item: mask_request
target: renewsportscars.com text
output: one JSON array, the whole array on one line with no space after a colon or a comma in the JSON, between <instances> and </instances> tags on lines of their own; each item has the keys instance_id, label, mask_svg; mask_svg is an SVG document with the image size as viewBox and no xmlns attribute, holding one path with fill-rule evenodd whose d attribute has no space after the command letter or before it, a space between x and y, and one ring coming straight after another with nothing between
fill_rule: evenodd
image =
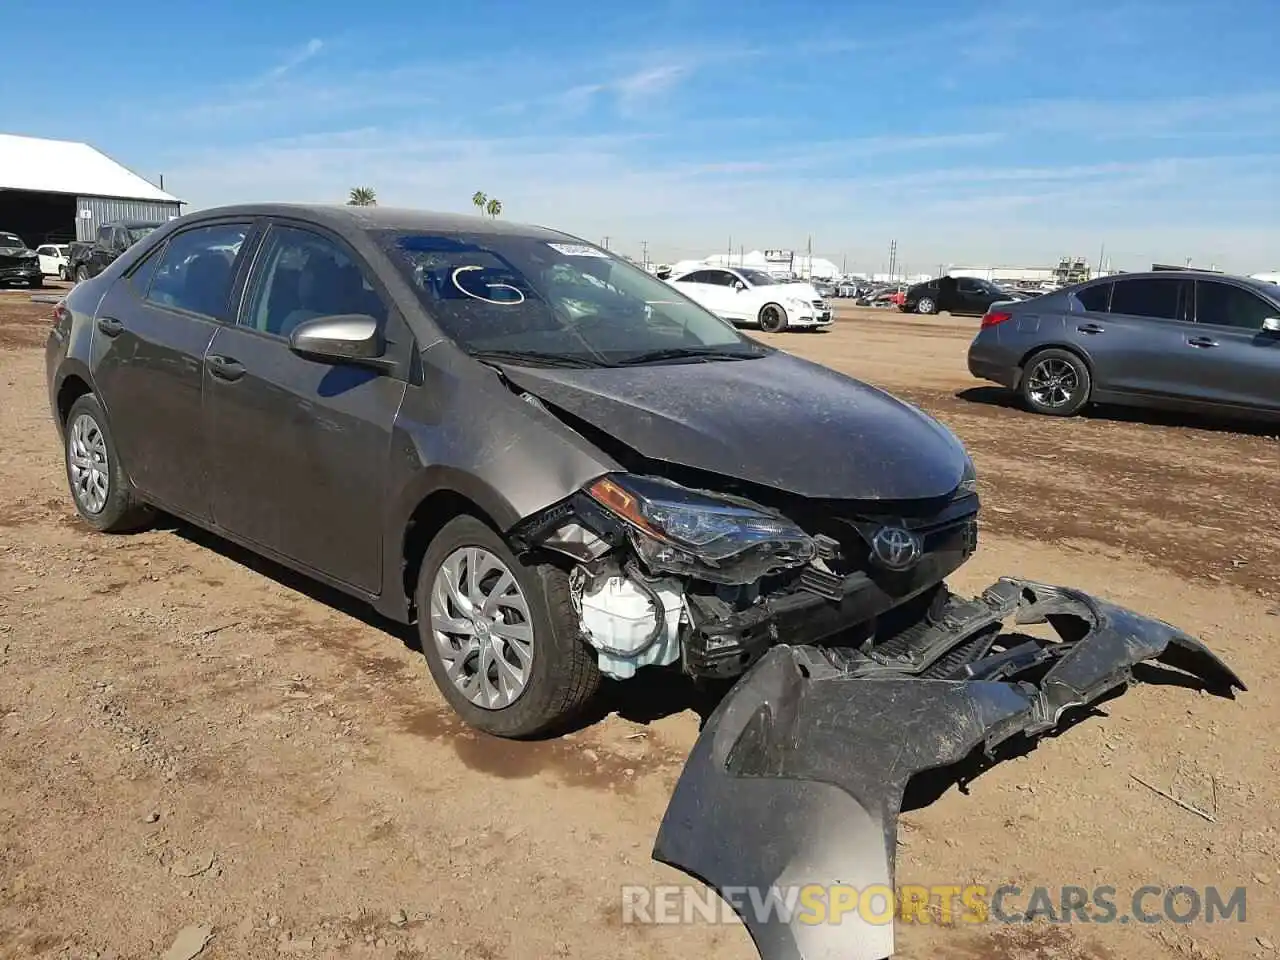
<instances>
[{"instance_id":1,"label":"renewsportscars.com text","mask_svg":"<svg viewBox=\"0 0 1280 960\"><path fill-rule=\"evenodd\" d=\"M1087 886L1077 885L1020 887L1015 885L905 885L895 889L885 886L812 885L781 887L725 887L719 895L705 887L689 885L629 886L622 889L622 922L642 924L738 923L741 916L763 923L838 924L846 920L866 923L1015 924L1045 921L1055 923L1138 924L1246 921L1247 899L1245 887L1142 886L1125 893L1110 885Z\"/></svg>"}]
</instances>

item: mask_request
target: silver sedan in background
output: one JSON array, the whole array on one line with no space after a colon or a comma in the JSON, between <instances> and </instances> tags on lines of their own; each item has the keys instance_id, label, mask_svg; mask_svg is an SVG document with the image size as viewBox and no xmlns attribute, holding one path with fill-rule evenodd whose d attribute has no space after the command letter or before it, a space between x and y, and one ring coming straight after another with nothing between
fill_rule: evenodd
<instances>
[{"instance_id":1,"label":"silver sedan in background","mask_svg":"<svg viewBox=\"0 0 1280 960\"><path fill-rule=\"evenodd\" d=\"M993 304L968 351L968 367L973 376L1014 389L1032 412L1070 417L1095 402L1280 419L1280 286L1250 279L1189 270L1115 275L1083 283L1029 300Z\"/></svg>"}]
</instances>

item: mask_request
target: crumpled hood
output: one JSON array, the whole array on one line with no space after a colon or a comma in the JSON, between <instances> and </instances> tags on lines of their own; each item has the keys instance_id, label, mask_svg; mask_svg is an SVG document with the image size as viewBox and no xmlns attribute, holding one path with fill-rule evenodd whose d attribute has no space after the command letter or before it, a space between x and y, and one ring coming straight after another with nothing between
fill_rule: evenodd
<instances>
[{"instance_id":1,"label":"crumpled hood","mask_svg":"<svg viewBox=\"0 0 1280 960\"><path fill-rule=\"evenodd\" d=\"M947 496L959 486L965 466L965 451L953 434L922 412L884 392L821 366L778 351L759 359L614 368L566 369L503 365L504 374L519 387L612 436L648 458L717 473L812 498L837 499L921 499Z\"/></svg>"}]
</instances>

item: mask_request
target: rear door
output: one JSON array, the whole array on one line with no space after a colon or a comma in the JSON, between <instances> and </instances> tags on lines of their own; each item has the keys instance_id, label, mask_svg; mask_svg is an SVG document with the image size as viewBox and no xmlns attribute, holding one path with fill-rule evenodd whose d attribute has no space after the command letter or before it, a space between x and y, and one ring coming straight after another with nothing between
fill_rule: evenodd
<instances>
[{"instance_id":1,"label":"rear door","mask_svg":"<svg viewBox=\"0 0 1280 960\"><path fill-rule=\"evenodd\" d=\"M203 356L220 322L229 315L230 294L242 265L241 251L252 229L252 221L221 221L194 226L175 234L111 285L99 306L93 338L92 369L95 388L107 412L123 465L139 491L162 507L202 520L209 516L205 439L202 426Z\"/></svg>"},{"instance_id":2,"label":"rear door","mask_svg":"<svg viewBox=\"0 0 1280 960\"><path fill-rule=\"evenodd\" d=\"M1073 313L1066 318L1068 336L1073 337L1088 354L1093 365L1095 385L1100 393L1113 393L1138 398L1177 397L1184 392L1182 366L1186 356L1188 338L1196 335L1195 325L1190 320L1194 288L1191 279L1175 276L1120 279L1113 282L1108 312L1092 311L1082 314Z\"/></svg>"},{"instance_id":3,"label":"rear door","mask_svg":"<svg viewBox=\"0 0 1280 960\"><path fill-rule=\"evenodd\" d=\"M730 308L726 301L726 294L734 291L723 282L723 276L731 276L724 271L708 269L693 272L675 281L675 286L691 298L710 311L720 316L726 316L725 311Z\"/></svg>"},{"instance_id":4,"label":"rear door","mask_svg":"<svg viewBox=\"0 0 1280 960\"><path fill-rule=\"evenodd\" d=\"M1264 320L1280 317L1280 307L1247 288L1227 281L1197 279L1195 283L1195 306L1196 330L1184 349L1184 383L1189 397L1212 404L1257 408L1273 411L1280 410L1280 333L1264 330Z\"/></svg>"},{"instance_id":5,"label":"rear door","mask_svg":"<svg viewBox=\"0 0 1280 960\"><path fill-rule=\"evenodd\" d=\"M256 256L236 325L219 327L207 351L205 376L207 437L212 478L212 515L218 526L338 582L375 594L380 586L385 485L392 429L406 386L405 376L305 358L289 349L288 334L302 321L325 315L364 314L375 317L388 340L388 353L403 358L406 372L414 338L368 267L339 237L311 226L278 220L269 227Z\"/></svg>"}]
</instances>

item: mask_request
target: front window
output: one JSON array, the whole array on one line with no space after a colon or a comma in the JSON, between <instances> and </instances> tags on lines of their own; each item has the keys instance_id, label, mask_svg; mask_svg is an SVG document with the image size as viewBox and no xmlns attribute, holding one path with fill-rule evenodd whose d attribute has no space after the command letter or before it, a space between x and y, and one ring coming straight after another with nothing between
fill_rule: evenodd
<instances>
[{"instance_id":1,"label":"front window","mask_svg":"<svg viewBox=\"0 0 1280 960\"><path fill-rule=\"evenodd\" d=\"M135 243L144 238L158 228L154 225L139 225L126 228L129 244Z\"/></svg>"},{"instance_id":2,"label":"front window","mask_svg":"<svg viewBox=\"0 0 1280 960\"><path fill-rule=\"evenodd\" d=\"M737 271L745 281L752 286L764 286L777 284L778 282L774 277L765 271L741 269Z\"/></svg>"},{"instance_id":3,"label":"front window","mask_svg":"<svg viewBox=\"0 0 1280 960\"><path fill-rule=\"evenodd\" d=\"M0 247L9 248L25 248L25 244L23 240L16 235L9 233L0 233Z\"/></svg>"},{"instance_id":4,"label":"front window","mask_svg":"<svg viewBox=\"0 0 1280 960\"><path fill-rule=\"evenodd\" d=\"M423 304L446 336L472 355L503 354L535 360L560 359L590 365L642 362L648 357L710 354L749 358L769 352L742 336L731 326L643 270L599 248L574 241L549 241L532 236L382 233L387 249L417 290Z\"/></svg>"}]
</instances>

